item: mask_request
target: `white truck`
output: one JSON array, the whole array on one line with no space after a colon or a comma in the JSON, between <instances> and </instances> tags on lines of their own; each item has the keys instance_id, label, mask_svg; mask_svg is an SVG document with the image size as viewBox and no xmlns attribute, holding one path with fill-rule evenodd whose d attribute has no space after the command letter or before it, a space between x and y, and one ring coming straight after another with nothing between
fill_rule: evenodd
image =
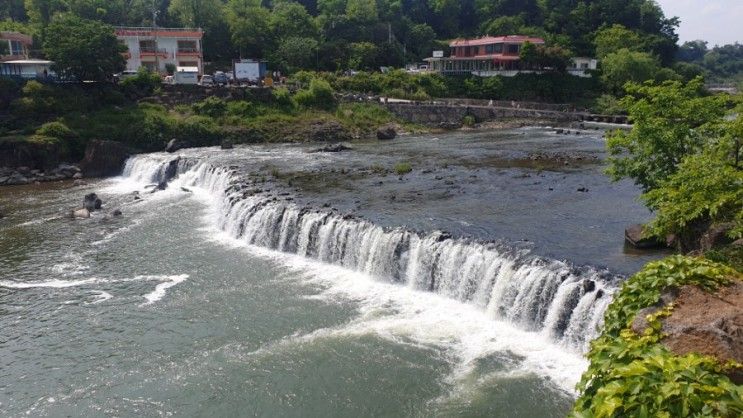
<instances>
[{"instance_id":1,"label":"white truck","mask_svg":"<svg viewBox=\"0 0 743 418\"><path fill-rule=\"evenodd\" d=\"M198 73L199 75L198 67L177 67L173 79L175 84L198 84Z\"/></svg>"}]
</instances>

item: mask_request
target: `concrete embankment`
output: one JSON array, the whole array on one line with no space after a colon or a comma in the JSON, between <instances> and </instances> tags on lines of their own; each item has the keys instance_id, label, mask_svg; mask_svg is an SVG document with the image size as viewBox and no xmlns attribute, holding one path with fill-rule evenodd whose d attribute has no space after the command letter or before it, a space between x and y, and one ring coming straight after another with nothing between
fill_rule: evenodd
<instances>
[{"instance_id":1,"label":"concrete embankment","mask_svg":"<svg viewBox=\"0 0 743 418\"><path fill-rule=\"evenodd\" d=\"M466 117L471 117L475 123L479 123L507 119L527 119L552 121L559 123L582 121L591 121L613 123L626 123L626 117L620 116L614 116L594 115L589 113L558 110L514 107L472 105L406 102L397 102L395 103L386 103L385 106L398 117L412 123L428 126L455 126L462 123Z\"/></svg>"}]
</instances>

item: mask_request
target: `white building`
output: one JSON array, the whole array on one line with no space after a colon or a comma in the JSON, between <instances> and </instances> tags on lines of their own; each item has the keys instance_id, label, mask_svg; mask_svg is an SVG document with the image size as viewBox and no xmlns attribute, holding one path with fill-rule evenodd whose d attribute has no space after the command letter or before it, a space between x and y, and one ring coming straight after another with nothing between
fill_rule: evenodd
<instances>
[{"instance_id":1,"label":"white building","mask_svg":"<svg viewBox=\"0 0 743 418\"><path fill-rule=\"evenodd\" d=\"M203 73L203 53L202 46L203 30L196 28L174 28L116 27L116 37L128 47L128 52L124 55L127 59L126 70L135 71L142 67L162 73L166 73L166 65L171 64L175 67L197 67L200 74Z\"/></svg>"},{"instance_id":2,"label":"white building","mask_svg":"<svg viewBox=\"0 0 743 418\"><path fill-rule=\"evenodd\" d=\"M598 60L593 58L581 57L575 57L571 59L572 65L567 69L570 74L581 77L591 77L589 71L597 69L598 65Z\"/></svg>"}]
</instances>

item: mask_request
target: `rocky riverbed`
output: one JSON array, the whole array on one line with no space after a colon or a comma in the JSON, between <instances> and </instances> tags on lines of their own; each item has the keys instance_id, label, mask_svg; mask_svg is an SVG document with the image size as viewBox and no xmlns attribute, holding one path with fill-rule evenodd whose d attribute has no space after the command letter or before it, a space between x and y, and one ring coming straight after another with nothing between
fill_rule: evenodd
<instances>
[{"instance_id":1,"label":"rocky riverbed","mask_svg":"<svg viewBox=\"0 0 743 418\"><path fill-rule=\"evenodd\" d=\"M37 183L59 181L73 179L78 180L84 178L79 165L64 163L50 170L36 169L32 169L28 167L20 167L14 168L4 167L0 167L0 186L5 186L24 185Z\"/></svg>"}]
</instances>

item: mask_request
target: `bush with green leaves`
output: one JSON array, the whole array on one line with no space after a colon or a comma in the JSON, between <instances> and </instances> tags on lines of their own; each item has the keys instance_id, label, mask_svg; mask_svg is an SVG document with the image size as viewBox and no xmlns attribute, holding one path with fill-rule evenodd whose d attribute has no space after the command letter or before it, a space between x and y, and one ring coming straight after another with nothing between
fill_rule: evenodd
<instances>
[{"instance_id":1,"label":"bush with green leaves","mask_svg":"<svg viewBox=\"0 0 743 418\"><path fill-rule=\"evenodd\" d=\"M649 326L643 335L638 335L630 328L635 317L642 309L659 304L663 290L690 285L697 286L710 293L743 277L732 268L701 258L673 256L663 260L651 263L625 282L606 312L602 335L592 342L588 357L590 364L578 386L580 396L574 407L572 416L601 418L618 417L687 417L694 416L739 417L743 412L743 387L730 381L726 373L743 365L731 363L721 364L713 358L695 354L679 356L672 353L661 344L661 318L672 313L672 305L648 317Z\"/></svg>"},{"instance_id":2,"label":"bush with green leaves","mask_svg":"<svg viewBox=\"0 0 743 418\"><path fill-rule=\"evenodd\" d=\"M204 116L208 116L214 118L218 118L224 116L227 111L227 103L222 99L218 97L212 96L204 100L196 103L192 105L193 110L196 114Z\"/></svg>"},{"instance_id":3,"label":"bush with green leaves","mask_svg":"<svg viewBox=\"0 0 743 418\"><path fill-rule=\"evenodd\" d=\"M334 92L330 84L326 81L315 77L310 83L309 88L299 91L294 97L295 102L304 108L312 108L324 110L334 110L337 106L337 101L334 96Z\"/></svg>"},{"instance_id":4,"label":"bush with green leaves","mask_svg":"<svg viewBox=\"0 0 743 418\"><path fill-rule=\"evenodd\" d=\"M403 175L412 172L412 168L411 164L406 162L402 162L395 165L394 168L395 173L399 175Z\"/></svg>"},{"instance_id":5,"label":"bush with green leaves","mask_svg":"<svg viewBox=\"0 0 743 418\"><path fill-rule=\"evenodd\" d=\"M141 97L150 95L154 93L156 89L161 87L162 79L158 73L149 71L146 67L141 67L135 76L127 78L120 83L122 90L128 95L134 97Z\"/></svg>"},{"instance_id":6,"label":"bush with green leaves","mask_svg":"<svg viewBox=\"0 0 743 418\"><path fill-rule=\"evenodd\" d=\"M76 138L77 134L61 121L55 121L49 122L43 124L40 128L36 130L35 134L42 136L56 138L66 140Z\"/></svg>"}]
</instances>

